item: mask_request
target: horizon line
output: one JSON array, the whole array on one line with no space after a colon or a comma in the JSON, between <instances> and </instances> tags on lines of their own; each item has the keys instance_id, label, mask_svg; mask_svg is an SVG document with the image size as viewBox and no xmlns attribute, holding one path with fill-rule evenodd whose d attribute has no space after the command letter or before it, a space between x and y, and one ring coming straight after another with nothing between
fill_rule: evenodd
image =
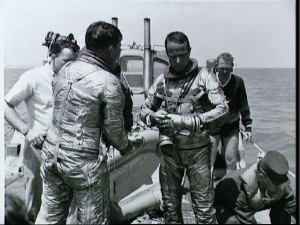
<instances>
[{"instance_id":1,"label":"horizon line","mask_svg":"<svg viewBox=\"0 0 300 225\"><path fill-rule=\"evenodd\" d=\"M233 69L296 69L296 67L233 67ZM24 66L26 65L16 66L3 66L4 69L10 68L8 69L15 68L33 68L37 67L42 66L42 64L40 65L36 65L30 66L31 65Z\"/></svg>"}]
</instances>

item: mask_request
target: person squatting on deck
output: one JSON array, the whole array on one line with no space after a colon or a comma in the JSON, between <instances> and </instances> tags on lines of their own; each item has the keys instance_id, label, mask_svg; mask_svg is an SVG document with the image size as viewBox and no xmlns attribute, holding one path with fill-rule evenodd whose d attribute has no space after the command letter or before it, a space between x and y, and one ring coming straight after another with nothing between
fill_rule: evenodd
<instances>
[{"instance_id":1,"label":"person squatting on deck","mask_svg":"<svg viewBox=\"0 0 300 225\"><path fill-rule=\"evenodd\" d=\"M36 217L41 206L42 180L40 175L41 157L41 148L43 144L45 136L51 123L53 109L52 92L52 86L51 82L56 73L60 70L63 65L68 62L76 59L79 48L71 33L68 37L57 35L47 41L44 45L48 47L48 52L49 62L39 67L27 71L23 74L20 77L4 98L4 116L6 120L17 132L15 132L11 142L24 143L21 156L24 167L24 174L26 178L25 193L26 208ZM25 103L29 119L29 124L25 123L15 109L21 102ZM22 137L19 136L21 132Z\"/></svg>"},{"instance_id":2,"label":"person squatting on deck","mask_svg":"<svg viewBox=\"0 0 300 225\"><path fill-rule=\"evenodd\" d=\"M228 103L230 115L229 121L225 124L218 128L217 127L210 129L209 133L213 144L212 151L212 166L213 166L217 156L218 148L220 141L224 149L225 153L223 152L225 156L227 171L226 173L228 174L237 169L237 163L239 160L239 154L238 149L240 126L240 120L245 129L246 141L250 141L252 137L252 132L251 128L252 122L250 110L248 103L246 90L244 82L242 78L232 73L234 64L234 60L233 56L229 53L225 52L220 54L217 58L217 71L215 75L221 86L223 90L226 97Z\"/></svg>"},{"instance_id":3,"label":"person squatting on deck","mask_svg":"<svg viewBox=\"0 0 300 225\"><path fill-rule=\"evenodd\" d=\"M48 132L42 151L42 161L41 172L43 180L42 206L36 221L37 224L65 224L71 202L74 197L78 210L78 224L107 224L110 212L110 196L109 175L107 165L106 144L111 144L119 150L122 155L127 153L133 148L135 143L128 139L124 126L123 110L124 106L124 95L120 81L113 73L116 62L120 54L122 35L119 29L111 24L101 21L91 23L86 32L85 41L87 50L74 62L66 64L60 71L53 81L54 101L54 109L52 123ZM102 134L106 138L106 143L103 142Z\"/></svg>"},{"instance_id":4,"label":"person squatting on deck","mask_svg":"<svg viewBox=\"0 0 300 225\"><path fill-rule=\"evenodd\" d=\"M262 159L248 168L237 170L230 174L225 176L217 185L215 189L215 200L214 204L217 212L217 219L220 224L257 224L254 214L259 211L267 209L271 209L269 213L271 224L291 224L291 215L296 219L296 198L290 184L289 178L287 176L289 169L288 161L282 154L276 151L268 151Z\"/></svg>"},{"instance_id":5,"label":"person squatting on deck","mask_svg":"<svg viewBox=\"0 0 300 225\"><path fill-rule=\"evenodd\" d=\"M205 132L206 126L218 126L222 124L227 120L228 108L225 102L225 97L220 89L219 85L215 78L209 74L205 68L200 68L196 60L190 58L191 48L188 38L183 32L172 32L165 38L165 47L171 65L155 81L149 90L149 94L141 108L141 118L148 126L158 126L160 133L159 147L162 153L160 171L160 180L163 203L164 218L166 223L183 223L181 210L182 198L182 190L181 183L185 169L189 179L193 209L197 223L211 224L216 222L215 210L213 206L214 193L210 170L210 162L211 146L209 135Z\"/></svg>"}]
</instances>

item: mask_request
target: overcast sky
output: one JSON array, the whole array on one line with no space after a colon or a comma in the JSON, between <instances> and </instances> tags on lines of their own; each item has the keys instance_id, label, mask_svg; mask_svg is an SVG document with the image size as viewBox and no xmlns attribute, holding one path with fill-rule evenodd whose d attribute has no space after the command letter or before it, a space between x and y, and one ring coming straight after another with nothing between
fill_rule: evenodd
<instances>
[{"instance_id":1,"label":"overcast sky","mask_svg":"<svg viewBox=\"0 0 300 225\"><path fill-rule=\"evenodd\" d=\"M72 32L79 43L80 47L84 46L84 39L86 28L93 22L100 20L111 22L111 17L118 17L120 30L123 34L123 44L131 44L134 40L139 44L143 44L144 18L151 18L151 44L164 44L164 39L169 32L177 30L185 32L189 37L192 49L191 55L198 60L200 65L204 64L206 59L214 57L225 51L231 52L235 59L235 65L240 68L245 67L274 67L278 68L287 67L295 68L295 0L280 0L274 1L268 0L250 1L242 0L236 1L230 0L216 1L206 0L182 1L158 0L154 1L128 0L110 0L104 1L96 0L0 0L2 9L4 9L3 20L4 28L4 66L40 66L47 53L47 49L42 44L48 31L53 31L65 35Z\"/></svg>"}]
</instances>

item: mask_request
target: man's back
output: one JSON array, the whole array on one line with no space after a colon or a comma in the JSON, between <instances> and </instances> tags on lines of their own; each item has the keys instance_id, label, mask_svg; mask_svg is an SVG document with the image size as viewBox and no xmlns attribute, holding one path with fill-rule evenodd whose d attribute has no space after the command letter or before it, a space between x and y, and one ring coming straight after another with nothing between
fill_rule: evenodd
<instances>
[{"instance_id":1,"label":"man's back","mask_svg":"<svg viewBox=\"0 0 300 225\"><path fill-rule=\"evenodd\" d=\"M58 141L63 145L76 146L93 149L99 149L99 141L101 130L101 121L106 119L115 118L118 124L114 126L113 119L110 128L103 124L104 129L109 129L111 133L118 132L122 132L120 128L120 121L123 121L123 113L109 115L110 108L115 106L114 104L105 104L116 100L116 104L124 102L123 93L118 79L112 74L106 71L100 67L77 59L76 62L68 64L60 72L53 82L54 94L54 104L53 125L50 129L47 137L48 141L55 143ZM116 105L116 110L122 109L122 105ZM117 129L117 131L110 130ZM120 144L123 142L119 140Z\"/></svg>"}]
</instances>

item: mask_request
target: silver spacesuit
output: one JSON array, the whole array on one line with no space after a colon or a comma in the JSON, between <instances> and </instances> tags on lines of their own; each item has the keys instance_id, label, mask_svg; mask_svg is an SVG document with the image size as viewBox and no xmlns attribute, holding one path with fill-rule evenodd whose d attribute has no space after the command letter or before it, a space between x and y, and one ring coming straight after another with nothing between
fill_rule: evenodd
<instances>
[{"instance_id":1,"label":"silver spacesuit","mask_svg":"<svg viewBox=\"0 0 300 225\"><path fill-rule=\"evenodd\" d=\"M216 222L215 211L213 204L214 196L210 168L210 139L206 130L223 124L228 119L228 107L225 101L225 97L216 80L205 68L199 68L196 60L191 59L190 64L186 71L179 74L174 75L171 67L166 69L164 74L160 75L149 90L149 94L142 108L141 113L142 120L151 126L153 125L149 119L152 113L157 111L162 108L169 114L171 119L166 121L162 126L157 125L160 131L160 141L159 145L162 152L160 174L160 180L163 202L164 216L167 223L182 223L181 206L182 192L181 183L185 169L189 179L190 185L193 208L197 223L207 224Z\"/></svg>"},{"instance_id":2,"label":"silver spacesuit","mask_svg":"<svg viewBox=\"0 0 300 225\"><path fill-rule=\"evenodd\" d=\"M105 153L105 148L102 136L106 139L105 144L112 145L122 152L127 150L131 144L125 133L123 116L124 100L124 94L119 80L111 71L113 70L100 58L86 51L77 61L66 64L61 70L53 82L54 102L54 111L52 123L42 150L42 163L41 172L43 180L43 185L42 207L37 219L36 224L65 223L71 201L73 197L78 205L78 223L103 224L108 222L109 210L109 176L107 166L107 157Z\"/></svg>"}]
</instances>

